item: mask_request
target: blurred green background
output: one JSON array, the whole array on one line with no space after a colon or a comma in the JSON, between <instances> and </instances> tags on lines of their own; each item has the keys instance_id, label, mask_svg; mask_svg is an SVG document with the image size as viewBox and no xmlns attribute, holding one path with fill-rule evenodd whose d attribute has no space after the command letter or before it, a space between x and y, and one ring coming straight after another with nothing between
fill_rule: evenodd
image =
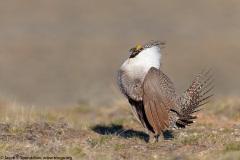
<instances>
[{"instance_id":1,"label":"blurred green background","mask_svg":"<svg viewBox=\"0 0 240 160\"><path fill-rule=\"evenodd\" d=\"M95 1L79 0L43 0L39 1L27 0L1 0L0 5L0 100L12 103L15 102L22 105L47 106L60 106L84 103L95 106L111 104L123 98L117 88L116 83L116 75L120 66L129 56L129 49L138 44L144 44L152 40L166 41L166 46L162 51L165 55L162 60L162 70L168 75L175 85L177 93L182 93L190 84L205 66L214 68L216 75L215 97L232 96L240 96L240 75L239 71L240 55L240 2L236 0L214 0L204 1L180 0L163 1L125 0L118 1L108 0Z\"/></svg>"}]
</instances>

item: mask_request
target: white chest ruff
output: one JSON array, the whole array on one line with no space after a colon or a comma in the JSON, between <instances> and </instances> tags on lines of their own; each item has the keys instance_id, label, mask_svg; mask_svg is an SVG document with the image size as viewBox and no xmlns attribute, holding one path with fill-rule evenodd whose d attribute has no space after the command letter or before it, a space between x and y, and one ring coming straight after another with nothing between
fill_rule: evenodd
<instances>
[{"instance_id":1,"label":"white chest ruff","mask_svg":"<svg viewBox=\"0 0 240 160\"><path fill-rule=\"evenodd\" d=\"M153 67L159 69L160 69L160 60L161 56L160 49L159 47L153 46L153 47L145 49L139 53L136 57L127 59L121 67L122 70L126 71L131 78L136 79L141 79L141 81L143 81L147 73L151 67Z\"/></svg>"}]
</instances>

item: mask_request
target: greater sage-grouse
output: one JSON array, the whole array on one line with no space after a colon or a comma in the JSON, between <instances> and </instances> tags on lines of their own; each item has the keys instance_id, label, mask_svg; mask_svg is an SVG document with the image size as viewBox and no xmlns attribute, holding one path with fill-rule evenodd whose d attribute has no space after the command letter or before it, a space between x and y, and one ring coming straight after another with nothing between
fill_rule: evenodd
<instances>
[{"instance_id":1,"label":"greater sage-grouse","mask_svg":"<svg viewBox=\"0 0 240 160\"><path fill-rule=\"evenodd\" d=\"M193 120L197 118L193 113L200 110L197 108L209 102L204 101L214 95L205 96L213 88L212 83L215 79L211 80L213 74L209 74L210 70L206 72L204 70L197 77L190 86L181 96L177 98L173 84L169 78L160 70L160 60L162 55L159 50L164 46L164 42L152 41L144 45L138 45L130 50L131 54L129 58L125 61L118 72L117 82L121 91L128 99L133 113L136 118L147 130L153 142L158 141L158 137L163 135L162 133L168 130L172 130L184 128L194 122Z\"/></svg>"}]
</instances>

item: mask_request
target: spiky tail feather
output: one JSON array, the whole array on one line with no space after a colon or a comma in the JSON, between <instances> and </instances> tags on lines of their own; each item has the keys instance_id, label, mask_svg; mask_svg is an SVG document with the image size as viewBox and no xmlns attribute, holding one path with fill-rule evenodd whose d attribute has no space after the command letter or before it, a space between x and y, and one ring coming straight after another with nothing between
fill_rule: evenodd
<instances>
[{"instance_id":1,"label":"spiky tail feather","mask_svg":"<svg viewBox=\"0 0 240 160\"><path fill-rule=\"evenodd\" d=\"M176 125L181 128L184 128L194 122L195 121L192 120L197 118L197 116L191 114L200 110L202 109L197 109L201 106L204 105L209 102L208 99L214 95L215 94L206 95L215 87L211 84L213 83L215 79L212 78L214 73L211 73L210 75L211 69L209 70L205 73L205 69L204 68L198 77L197 75L197 77L190 86L190 88L184 92L182 96L177 100L178 105L180 106L180 110L178 114L179 115L179 119L177 120Z\"/></svg>"}]
</instances>

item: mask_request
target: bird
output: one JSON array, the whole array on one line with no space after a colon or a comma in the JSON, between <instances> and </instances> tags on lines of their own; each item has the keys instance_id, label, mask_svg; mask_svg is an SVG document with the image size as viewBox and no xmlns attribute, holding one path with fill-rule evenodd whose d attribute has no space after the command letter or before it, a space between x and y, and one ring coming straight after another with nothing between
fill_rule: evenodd
<instances>
[{"instance_id":1,"label":"bird","mask_svg":"<svg viewBox=\"0 0 240 160\"><path fill-rule=\"evenodd\" d=\"M193 114L201 110L199 107L204 105L211 101L208 99L213 96L210 91L214 88L213 83L213 74L210 68L208 71L205 67L191 84L189 88L181 95L177 96L172 82L167 75L162 72L161 67L161 59L163 54L159 51L165 46L165 42L159 41L151 41L143 45L138 45L130 49L130 56L122 65L119 70L117 76L117 84L120 90L127 99L130 104L130 107L134 116L142 125L147 131L149 135L149 142L153 143L164 140L163 133L169 131L185 128L196 121L194 121L198 116Z\"/></svg>"}]
</instances>

